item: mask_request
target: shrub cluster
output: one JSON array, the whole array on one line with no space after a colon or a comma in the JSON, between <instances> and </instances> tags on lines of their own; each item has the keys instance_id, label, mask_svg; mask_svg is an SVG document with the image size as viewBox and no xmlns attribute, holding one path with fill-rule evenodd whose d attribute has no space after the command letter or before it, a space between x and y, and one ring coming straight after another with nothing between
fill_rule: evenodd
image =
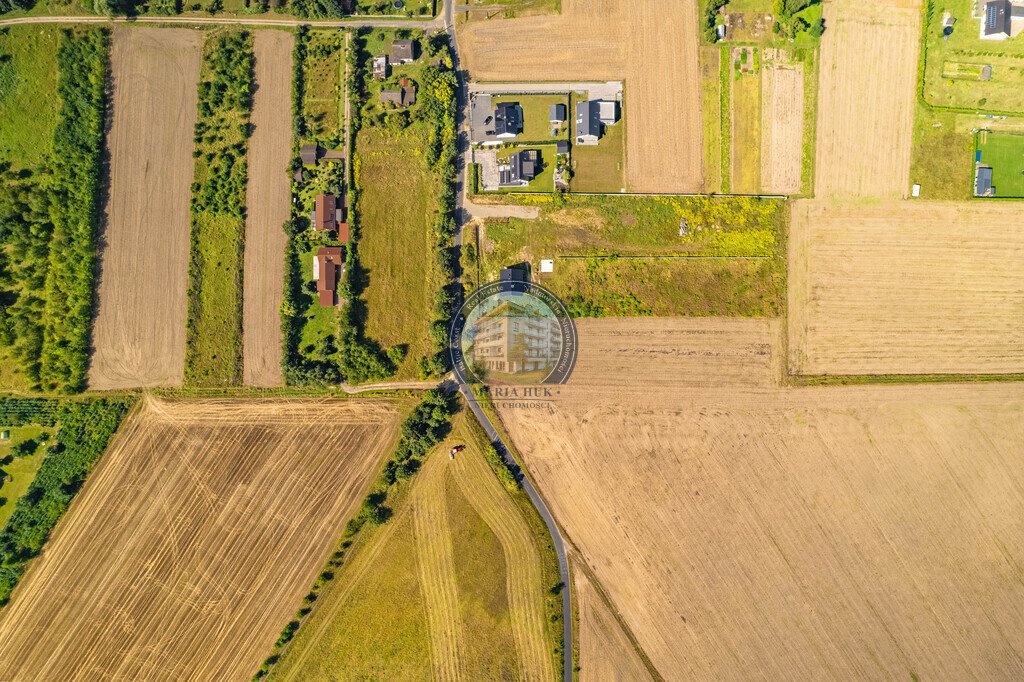
<instances>
[{"instance_id":1,"label":"shrub cluster","mask_svg":"<svg viewBox=\"0 0 1024 682\"><path fill-rule=\"evenodd\" d=\"M39 470L25 495L18 500L12 515L0 534L0 605L4 604L26 569L29 561L39 553L50 533L91 470L134 401L130 398L48 401L50 405L43 407L31 399L19 407L6 400L3 407L13 414L39 414L43 416L49 411L49 418L58 424L54 445L50 446Z\"/></svg>"},{"instance_id":2,"label":"shrub cluster","mask_svg":"<svg viewBox=\"0 0 1024 682\"><path fill-rule=\"evenodd\" d=\"M0 343L12 348L12 355L33 388L69 392L84 388L90 341L97 227L100 217L100 189L108 65L108 33L105 29L64 30L57 55L59 115L53 138L53 148L45 170L13 169L9 164L0 165L0 248L0 307Z\"/></svg>"}]
</instances>

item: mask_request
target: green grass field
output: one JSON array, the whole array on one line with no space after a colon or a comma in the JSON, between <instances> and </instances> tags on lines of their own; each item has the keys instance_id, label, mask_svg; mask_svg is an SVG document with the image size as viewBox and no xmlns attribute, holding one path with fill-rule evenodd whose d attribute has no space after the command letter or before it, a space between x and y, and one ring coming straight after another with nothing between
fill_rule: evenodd
<instances>
[{"instance_id":1,"label":"green grass field","mask_svg":"<svg viewBox=\"0 0 1024 682\"><path fill-rule=\"evenodd\" d=\"M764 316L781 314L785 292L785 235L787 215L784 202L744 198L626 197L567 197L562 208L551 202L541 204L541 216L536 220L488 220L479 250L483 281L495 281L501 268L524 259L530 262L539 281L574 306L574 313L589 316L618 315L711 315ZM555 272L547 275L539 272L540 259L555 259ZM636 258L642 256L729 256L725 259ZM679 236L681 220L686 222L686 235Z\"/></svg>"},{"instance_id":2,"label":"green grass field","mask_svg":"<svg viewBox=\"0 0 1024 682\"><path fill-rule=\"evenodd\" d=\"M365 330L366 336L386 348L401 344L408 344L408 354L397 374L398 378L418 377L417 360L431 351L427 330L431 315L431 296L434 290L432 257L433 249L430 232L436 209L436 183L422 156L422 140L415 130L396 134L373 128L360 131L357 144L361 192L359 206L361 215L360 260L367 273L368 285L362 295L368 311Z\"/></svg>"},{"instance_id":3,"label":"green grass field","mask_svg":"<svg viewBox=\"0 0 1024 682\"><path fill-rule=\"evenodd\" d=\"M957 113L937 111L919 103L917 107L912 146L911 183L921 184L921 198L931 200L966 200L972 195L974 139L970 133L959 131L956 123Z\"/></svg>"},{"instance_id":4,"label":"green grass field","mask_svg":"<svg viewBox=\"0 0 1024 682\"><path fill-rule=\"evenodd\" d=\"M981 40L979 36L979 21L971 17L975 0L949 0L944 3L935 3L926 15L925 36L926 63L924 92L926 101L931 105L976 110L1024 112L1024 41L1019 38L999 41ZM944 40L942 36L942 20L944 11L949 11L956 21L952 35ZM992 67L991 81L981 81L976 76L984 64Z\"/></svg>"},{"instance_id":5,"label":"green grass field","mask_svg":"<svg viewBox=\"0 0 1024 682\"><path fill-rule=\"evenodd\" d=\"M12 459L10 463L0 464L0 470L6 472L7 478L0 486L0 529L5 526L14 509L17 500L24 495L42 463L46 453L46 448L40 445L34 454ZM37 426L30 425L8 429L11 437L8 441L0 441L0 463L9 457L13 445L29 439L44 440L50 437L52 430Z\"/></svg>"},{"instance_id":6,"label":"green grass field","mask_svg":"<svg viewBox=\"0 0 1024 682\"><path fill-rule=\"evenodd\" d=\"M625 151L626 109L622 107L620 120L612 126L605 126L603 135L597 146L572 145L571 154L573 173L571 187L574 192L621 192L625 187ZM574 114L570 117L573 123L573 134L575 137L575 105L580 98L572 94L570 110Z\"/></svg>"},{"instance_id":7,"label":"green grass field","mask_svg":"<svg viewBox=\"0 0 1024 682\"><path fill-rule=\"evenodd\" d=\"M55 27L14 26L0 30L0 122L0 160L12 163L17 167L31 167L41 164L52 148L52 137L59 109L56 105L58 72L56 58L61 30Z\"/></svg>"},{"instance_id":8,"label":"green grass field","mask_svg":"<svg viewBox=\"0 0 1024 682\"><path fill-rule=\"evenodd\" d=\"M569 122L568 95L559 95L509 95L495 96L492 101L494 105L504 102L518 102L523 110L523 131L516 140L518 144L568 139ZM557 134L552 135L553 128L550 122L550 107L554 104L564 104L567 108L566 112L567 120L558 129Z\"/></svg>"},{"instance_id":9,"label":"green grass field","mask_svg":"<svg viewBox=\"0 0 1024 682\"><path fill-rule=\"evenodd\" d=\"M977 148L982 154L981 163L993 167L993 182L996 197L1005 198L1024 198L1024 135L989 133L977 134Z\"/></svg>"},{"instance_id":10,"label":"green grass field","mask_svg":"<svg viewBox=\"0 0 1024 682\"><path fill-rule=\"evenodd\" d=\"M345 51L343 33L335 31L311 30L308 35L307 52L303 67L304 84L303 109L309 128L309 137L317 140L329 147L334 147L341 129L342 95L341 89L344 72Z\"/></svg>"}]
</instances>

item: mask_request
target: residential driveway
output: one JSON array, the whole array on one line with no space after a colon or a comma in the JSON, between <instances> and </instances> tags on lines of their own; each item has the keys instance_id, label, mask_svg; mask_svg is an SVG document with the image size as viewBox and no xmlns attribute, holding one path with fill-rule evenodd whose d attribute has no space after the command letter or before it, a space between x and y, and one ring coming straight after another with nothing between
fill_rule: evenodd
<instances>
[{"instance_id":1,"label":"residential driveway","mask_svg":"<svg viewBox=\"0 0 1024 682\"><path fill-rule=\"evenodd\" d=\"M499 175L498 164L496 156L496 150L492 149L473 149L473 161L479 165L479 177L482 190L494 190L498 188L499 182Z\"/></svg>"}]
</instances>

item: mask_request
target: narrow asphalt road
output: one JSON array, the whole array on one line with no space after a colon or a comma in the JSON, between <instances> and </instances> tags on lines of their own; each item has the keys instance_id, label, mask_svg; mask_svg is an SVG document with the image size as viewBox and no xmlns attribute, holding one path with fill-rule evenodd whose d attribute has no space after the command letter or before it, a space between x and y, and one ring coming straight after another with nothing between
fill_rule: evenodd
<instances>
[{"instance_id":1,"label":"narrow asphalt road","mask_svg":"<svg viewBox=\"0 0 1024 682\"><path fill-rule=\"evenodd\" d=\"M0 27L21 24L135 24L210 24L294 27L298 26L350 28L368 27L421 29L427 31L442 29L447 33L453 56L453 68L458 80L456 123L457 130L456 193L456 216L458 227L453 241L457 249L462 247L462 229L470 217L466 207L465 169L470 149L468 129L465 124L470 92L466 74L461 68L455 28L453 0L445 0L442 12L433 20L390 19L359 17L343 21L303 21L290 19L226 17L115 17L48 16L24 17L0 20ZM563 678L570 682L573 678L573 625L569 565L560 531L549 509L529 479L525 475L521 478L523 486L550 533L558 558L562 587L561 591L563 611ZM460 382L459 389L496 448L514 469L519 469L519 465L466 384ZM385 383L357 387L341 386L346 392L355 393L363 391L403 388L420 389L436 386L434 382L410 382L405 384Z\"/></svg>"}]
</instances>

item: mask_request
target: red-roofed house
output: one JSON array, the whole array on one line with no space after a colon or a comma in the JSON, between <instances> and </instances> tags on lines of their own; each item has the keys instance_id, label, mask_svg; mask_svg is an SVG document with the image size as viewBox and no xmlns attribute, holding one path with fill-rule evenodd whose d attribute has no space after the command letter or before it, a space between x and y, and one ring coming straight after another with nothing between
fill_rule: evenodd
<instances>
[{"instance_id":1,"label":"red-roofed house","mask_svg":"<svg viewBox=\"0 0 1024 682\"><path fill-rule=\"evenodd\" d=\"M314 257L313 266L313 276L316 281L320 305L326 307L334 306L337 301L336 289L339 280L344 271L343 248L339 246L320 247Z\"/></svg>"},{"instance_id":2,"label":"red-roofed house","mask_svg":"<svg viewBox=\"0 0 1024 682\"><path fill-rule=\"evenodd\" d=\"M339 212L336 197L330 194L318 194L315 199L315 209L313 215L313 228L317 231L328 231L335 230L339 221Z\"/></svg>"}]
</instances>

